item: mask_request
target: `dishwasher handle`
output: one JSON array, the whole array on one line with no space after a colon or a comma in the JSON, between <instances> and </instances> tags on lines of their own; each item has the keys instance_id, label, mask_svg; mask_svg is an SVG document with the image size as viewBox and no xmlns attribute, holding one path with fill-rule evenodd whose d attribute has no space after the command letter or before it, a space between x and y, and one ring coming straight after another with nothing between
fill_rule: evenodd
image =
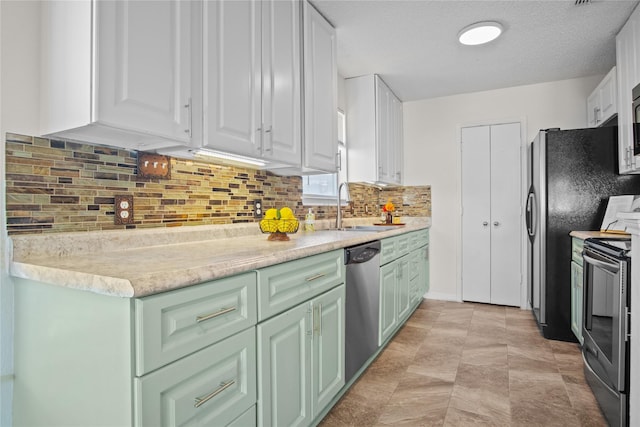
<instances>
[{"instance_id":1,"label":"dishwasher handle","mask_svg":"<svg viewBox=\"0 0 640 427\"><path fill-rule=\"evenodd\" d=\"M379 241L375 241L370 243L354 247L346 248L345 251L345 265L353 264L357 264L364 263L369 261L379 254L381 249Z\"/></svg>"}]
</instances>

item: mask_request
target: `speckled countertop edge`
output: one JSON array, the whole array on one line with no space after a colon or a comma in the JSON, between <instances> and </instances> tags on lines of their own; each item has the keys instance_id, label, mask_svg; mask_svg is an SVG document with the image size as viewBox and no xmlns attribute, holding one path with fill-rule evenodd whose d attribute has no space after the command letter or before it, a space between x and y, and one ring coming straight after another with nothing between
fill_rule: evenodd
<instances>
[{"instance_id":1,"label":"speckled countertop edge","mask_svg":"<svg viewBox=\"0 0 640 427\"><path fill-rule=\"evenodd\" d=\"M103 232L65 233L13 237L13 259L10 266L11 276L118 297L140 297L193 285L223 277L362 243L394 236L431 226L431 218L406 218L407 225L380 232L322 230L292 234L287 242L267 242L267 236L257 232L257 224L182 227L178 229L123 230ZM346 220L344 225L370 224L372 220ZM329 226L329 221L317 223L318 228Z\"/></svg>"},{"instance_id":2,"label":"speckled countertop edge","mask_svg":"<svg viewBox=\"0 0 640 427\"><path fill-rule=\"evenodd\" d=\"M571 237L575 237L584 240L588 238L601 238L620 239L629 238L631 235L624 233L605 233L598 231L571 231L570 234Z\"/></svg>"}]
</instances>

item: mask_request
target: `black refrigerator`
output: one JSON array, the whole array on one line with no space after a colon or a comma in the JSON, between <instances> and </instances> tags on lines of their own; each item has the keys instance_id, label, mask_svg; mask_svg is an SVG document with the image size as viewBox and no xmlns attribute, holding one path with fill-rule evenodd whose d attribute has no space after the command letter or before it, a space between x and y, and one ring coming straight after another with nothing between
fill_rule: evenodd
<instances>
[{"instance_id":1,"label":"black refrigerator","mask_svg":"<svg viewBox=\"0 0 640 427\"><path fill-rule=\"evenodd\" d=\"M600 128L568 130L551 129L541 130L528 148L529 192L526 203L526 225L530 243L528 248L529 290L529 303L542 334L545 338L565 341L577 341L571 330L571 240L569 233L574 230L600 230L609 195L640 194L640 175L618 175L617 127Z\"/></svg>"}]
</instances>

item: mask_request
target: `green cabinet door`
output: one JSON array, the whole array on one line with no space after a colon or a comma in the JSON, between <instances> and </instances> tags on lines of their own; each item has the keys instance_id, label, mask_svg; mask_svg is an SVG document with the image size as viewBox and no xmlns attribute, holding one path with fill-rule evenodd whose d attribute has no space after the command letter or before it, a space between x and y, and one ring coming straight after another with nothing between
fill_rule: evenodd
<instances>
[{"instance_id":1,"label":"green cabinet door","mask_svg":"<svg viewBox=\"0 0 640 427\"><path fill-rule=\"evenodd\" d=\"M583 344L582 327L583 305L583 266L573 261L571 263L571 329L581 344Z\"/></svg>"},{"instance_id":2,"label":"green cabinet door","mask_svg":"<svg viewBox=\"0 0 640 427\"><path fill-rule=\"evenodd\" d=\"M429 291L430 287L430 271L429 248L428 244L420 249L421 262L420 279L420 298Z\"/></svg>"},{"instance_id":3,"label":"green cabinet door","mask_svg":"<svg viewBox=\"0 0 640 427\"><path fill-rule=\"evenodd\" d=\"M378 346L382 345L394 332L398 324L396 296L397 278L396 263L393 262L380 267L380 296L379 319L379 329Z\"/></svg>"},{"instance_id":4,"label":"green cabinet door","mask_svg":"<svg viewBox=\"0 0 640 427\"><path fill-rule=\"evenodd\" d=\"M313 367L312 384L312 405L314 418L326 407L345 384L344 370L345 356L345 285L341 285L313 300L314 321L312 363Z\"/></svg>"},{"instance_id":5,"label":"green cabinet door","mask_svg":"<svg viewBox=\"0 0 640 427\"><path fill-rule=\"evenodd\" d=\"M333 399L345 384L344 373L344 350L345 288L343 284L307 302L301 304L269 320L258 325L258 426L306 426L311 424L314 419Z\"/></svg>"},{"instance_id":6,"label":"green cabinet door","mask_svg":"<svg viewBox=\"0 0 640 427\"><path fill-rule=\"evenodd\" d=\"M397 310L399 323L401 323L408 317L411 312L410 295L410 291L409 256L405 256L396 261L397 289L397 303L398 305Z\"/></svg>"},{"instance_id":7,"label":"green cabinet door","mask_svg":"<svg viewBox=\"0 0 640 427\"><path fill-rule=\"evenodd\" d=\"M312 304L307 301L257 326L258 344L258 426L308 426L312 420L311 399L311 364Z\"/></svg>"}]
</instances>

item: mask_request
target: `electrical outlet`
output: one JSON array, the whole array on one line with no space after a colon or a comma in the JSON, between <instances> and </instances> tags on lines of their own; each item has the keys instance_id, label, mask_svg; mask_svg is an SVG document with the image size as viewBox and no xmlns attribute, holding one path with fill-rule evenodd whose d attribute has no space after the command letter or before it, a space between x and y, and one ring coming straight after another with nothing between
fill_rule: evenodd
<instances>
[{"instance_id":1,"label":"electrical outlet","mask_svg":"<svg viewBox=\"0 0 640 427\"><path fill-rule=\"evenodd\" d=\"M258 199L254 200L254 217L258 218L262 218L263 214L262 204L261 199Z\"/></svg>"},{"instance_id":2,"label":"electrical outlet","mask_svg":"<svg viewBox=\"0 0 640 427\"><path fill-rule=\"evenodd\" d=\"M116 195L114 198L115 209L114 224L118 225L125 224L129 224L134 222L133 197L132 195Z\"/></svg>"}]
</instances>

